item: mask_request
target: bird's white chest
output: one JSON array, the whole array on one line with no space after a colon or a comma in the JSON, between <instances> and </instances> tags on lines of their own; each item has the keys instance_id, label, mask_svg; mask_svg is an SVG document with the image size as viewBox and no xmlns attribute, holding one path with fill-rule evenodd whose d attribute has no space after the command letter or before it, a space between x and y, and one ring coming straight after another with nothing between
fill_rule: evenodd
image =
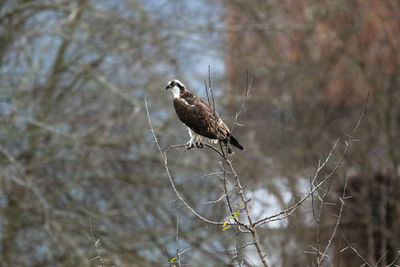
<instances>
[{"instance_id":1,"label":"bird's white chest","mask_svg":"<svg viewBox=\"0 0 400 267\"><path fill-rule=\"evenodd\" d=\"M173 97L175 98L179 98L180 94L180 90L177 86L173 86L175 87L171 88L171 92L173 93Z\"/></svg>"}]
</instances>

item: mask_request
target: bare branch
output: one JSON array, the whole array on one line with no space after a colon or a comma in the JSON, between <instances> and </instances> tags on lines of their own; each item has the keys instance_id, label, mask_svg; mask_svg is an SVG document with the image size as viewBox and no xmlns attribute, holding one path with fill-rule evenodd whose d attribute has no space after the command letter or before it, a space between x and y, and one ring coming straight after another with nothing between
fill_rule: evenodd
<instances>
[{"instance_id":1,"label":"bare branch","mask_svg":"<svg viewBox=\"0 0 400 267\"><path fill-rule=\"evenodd\" d=\"M341 252L346 251L344 250L350 249L354 252L355 252L358 257L368 266L371 266L371 264L367 262L367 260L352 246L345 237L343 237L346 242L347 242L348 246L340 251Z\"/></svg>"},{"instance_id":2,"label":"bare branch","mask_svg":"<svg viewBox=\"0 0 400 267\"><path fill-rule=\"evenodd\" d=\"M337 230L339 226L342 216L342 214L345 202L344 201L346 198L346 191L348 182L348 178L347 176L345 182L344 186L343 193L341 198L339 198L340 202L341 202L339 211L337 217L336 223L330 238L329 239L324 251L321 255L317 260L317 264L319 265L323 262L326 255L335 236L336 236Z\"/></svg>"},{"instance_id":3,"label":"bare branch","mask_svg":"<svg viewBox=\"0 0 400 267\"><path fill-rule=\"evenodd\" d=\"M64 1L56 3L44 3L33 1L32 2L28 2L16 5L15 7L3 13L0 17L0 24L5 19L14 16L15 14L23 12L30 9L34 9L40 11L44 10L43 11L51 9L67 11L69 12L72 9L68 7L65 5L69 3L72 1Z\"/></svg>"},{"instance_id":4,"label":"bare branch","mask_svg":"<svg viewBox=\"0 0 400 267\"><path fill-rule=\"evenodd\" d=\"M37 198L41 204L42 205L45 218L45 229L49 231L50 229L50 205L36 185L32 183L32 182L27 175L24 167L0 144L0 151L14 167L17 171L21 177L25 177L26 181L20 178L13 175L10 175L11 180L17 184L25 187L32 191L33 193Z\"/></svg>"},{"instance_id":5,"label":"bare branch","mask_svg":"<svg viewBox=\"0 0 400 267\"><path fill-rule=\"evenodd\" d=\"M398 251L397 254L396 258L388 265L386 266L389 267L394 266L397 261L399 260L400 256L400 251Z\"/></svg>"},{"instance_id":6,"label":"bare branch","mask_svg":"<svg viewBox=\"0 0 400 267\"><path fill-rule=\"evenodd\" d=\"M92 240L96 249L97 256L96 256L90 260L89 261L89 262L94 260L97 259L99 260L101 266L104 267L104 261L102 257L101 258L101 254L103 251L101 248L100 239L96 239L93 228L92 222L92 218L90 217L89 216L90 231Z\"/></svg>"}]
</instances>

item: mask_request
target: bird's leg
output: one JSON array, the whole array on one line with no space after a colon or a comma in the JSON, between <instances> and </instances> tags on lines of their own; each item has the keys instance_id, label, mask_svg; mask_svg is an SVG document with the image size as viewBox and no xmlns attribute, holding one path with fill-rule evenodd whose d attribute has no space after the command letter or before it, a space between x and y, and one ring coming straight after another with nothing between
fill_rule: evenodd
<instances>
[{"instance_id":1,"label":"bird's leg","mask_svg":"<svg viewBox=\"0 0 400 267\"><path fill-rule=\"evenodd\" d=\"M195 135L195 144L197 148L203 148L204 146L202 142L201 143L202 137L199 135Z\"/></svg>"},{"instance_id":2,"label":"bird's leg","mask_svg":"<svg viewBox=\"0 0 400 267\"><path fill-rule=\"evenodd\" d=\"M192 133L190 129L191 128L187 128L189 129L190 140L187 142L187 149L190 149L194 147L194 143L195 137Z\"/></svg>"},{"instance_id":3,"label":"bird's leg","mask_svg":"<svg viewBox=\"0 0 400 267\"><path fill-rule=\"evenodd\" d=\"M203 148L204 146L202 142L198 141L195 143L197 148Z\"/></svg>"},{"instance_id":4,"label":"bird's leg","mask_svg":"<svg viewBox=\"0 0 400 267\"><path fill-rule=\"evenodd\" d=\"M194 147L194 137L191 137L189 141L187 143L187 149L190 149ZM197 142L196 145L197 147Z\"/></svg>"}]
</instances>

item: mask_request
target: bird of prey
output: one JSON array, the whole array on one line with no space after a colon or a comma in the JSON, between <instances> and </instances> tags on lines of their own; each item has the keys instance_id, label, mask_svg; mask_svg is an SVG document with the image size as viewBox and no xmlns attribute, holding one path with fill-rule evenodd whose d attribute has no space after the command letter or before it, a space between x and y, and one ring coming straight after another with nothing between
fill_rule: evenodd
<instances>
[{"instance_id":1,"label":"bird of prey","mask_svg":"<svg viewBox=\"0 0 400 267\"><path fill-rule=\"evenodd\" d=\"M190 138L187 144L187 148L192 149L195 144L197 148L203 148L202 138L204 137L210 139L215 142L219 140L223 142L228 148L228 152L232 153L228 143L242 150L244 149L235 138L230 133L229 129L219 117L213 108L205 101L199 98L189 91L183 83L175 79L176 80L169 81L166 90L170 90L174 97L173 103L176 112L180 120L188 127Z\"/></svg>"}]
</instances>

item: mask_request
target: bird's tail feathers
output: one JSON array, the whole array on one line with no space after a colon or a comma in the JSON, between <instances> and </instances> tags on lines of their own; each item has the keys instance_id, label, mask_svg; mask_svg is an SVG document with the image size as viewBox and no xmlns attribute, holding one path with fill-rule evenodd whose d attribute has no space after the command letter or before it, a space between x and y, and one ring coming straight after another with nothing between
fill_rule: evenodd
<instances>
[{"instance_id":1,"label":"bird's tail feathers","mask_svg":"<svg viewBox=\"0 0 400 267\"><path fill-rule=\"evenodd\" d=\"M240 143L231 135L227 138L229 139L229 143L234 146L240 149L241 150L243 150L244 149L242 145L240 145Z\"/></svg>"}]
</instances>

